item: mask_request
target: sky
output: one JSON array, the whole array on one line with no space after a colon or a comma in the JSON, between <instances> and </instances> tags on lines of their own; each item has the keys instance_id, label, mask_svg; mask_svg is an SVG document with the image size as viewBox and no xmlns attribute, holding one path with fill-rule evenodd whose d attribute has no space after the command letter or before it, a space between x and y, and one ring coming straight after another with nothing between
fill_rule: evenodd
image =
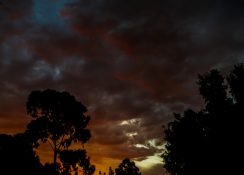
<instances>
[{"instance_id":1,"label":"sky","mask_svg":"<svg viewBox=\"0 0 244 175\"><path fill-rule=\"evenodd\" d=\"M93 137L85 145L92 162L99 170L108 172L109 166L115 167L126 157L131 158L141 170L143 175L164 175L163 162L159 155L162 153L164 143L162 126L173 119L173 112L181 113L188 108L197 110L203 105L203 101L198 94L197 79L198 75L216 68L224 72L229 69L235 64L243 62L244 40L244 2L240 0L195 0L91 0L0 0L0 133L12 134L24 131L27 124L31 119L26 113L25 105L27 98L31 91L36 90L54 89L60 91L68 91L86 106L91 119L89 126ZM51 154L48 147L43 146L40 151L42 161L48 161Z\"/></svg>"}]
</instances>

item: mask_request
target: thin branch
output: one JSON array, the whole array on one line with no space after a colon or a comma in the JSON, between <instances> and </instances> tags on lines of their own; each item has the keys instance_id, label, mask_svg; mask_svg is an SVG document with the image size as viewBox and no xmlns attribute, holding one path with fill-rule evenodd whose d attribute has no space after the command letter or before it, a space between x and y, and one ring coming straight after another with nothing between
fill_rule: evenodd
<instances>
[{"instance_id":1,"label":"thin branch","mask_svg":"<svg viewBox=\"0 0 244 175\"><path fill-rule=\"evenodd\" d=\"M50 141L49 137L47 140L52 149L54 150L54 148L53 141Z\"/></svg>"},{"instance_id":2,"label":"thin branch","mask_svg":"<svg viewBox=\"0 0 244 175\"><path fill-rule=\"evenodd\" d=\"M65 136L66 136L65 133L62 137L61 141L59 142L58 147L57 149L60 150L62 142L63 142ZM64 133L68 132L72 126L70 123L69 126L67 128Z\"/></svg>"},{"instance_id":3,"label":"thin branch","mask_svg":"<svg viewBox=\"0 0 244 175\"><path fill-rule=\"evenodd\" d=\"M65 134L64 134L61 139L61 141L56 145L58 146L57 150L60 150L60 148L62 144L63 140L65 136Z\"/></svg>"}]
</instances>

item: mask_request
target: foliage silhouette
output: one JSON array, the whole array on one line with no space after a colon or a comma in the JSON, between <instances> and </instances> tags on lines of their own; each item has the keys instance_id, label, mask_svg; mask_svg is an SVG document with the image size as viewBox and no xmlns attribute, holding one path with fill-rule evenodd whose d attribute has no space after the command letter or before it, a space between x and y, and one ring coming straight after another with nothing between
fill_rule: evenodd
<instances>
[{"instance_id":1,"label":"foliage silhouette","mask_svg":"<svg viewBox=\"0 0 244 175\"><path fill-rule=\"evenodd\" d=\"M22 134L17 134L14 136L2 134L0 136L0 168L1 174L4 173L4 174L13 175L19 174L32 175L39 175L39 173L42 167L38 157L34 151L33 151L32 147L26 140L25 136Z\"/></svg>"},{"instance_id":2,"label":"foliage silhouette","mask_svg":"<svg viewBox=\"0 0 244 175\"><path fill-rule=\"evenodd\" d=\"M101 175L106 175L106 172L99 171L98 174Z\"/></svg>"},{"instance_id":3,"label":"foliage silhouette","mask_svg":"<svg viewBox=\"0 0 244 175\"><path fill-rule=\"evenodd\" d=\"M112 168L113 167L109 167L109 171L108 175L114 175L115 173Z\"/></svg>"},{"instance_id":4,"label":"foliage silhouette","mask_svg":"<svg viewBox=\"0 0 244 175\"><path fill-rule=\"evenodd\" d=\"M239 163L237 158L242 151L241 137L243 139L243 132L241 118L244 114L244 68L243 64L235 66L233 70L225 77L217 70L213 70L204 75L199 75L199 79L198 83L200 92L205 102L205 108L197 112L189 109L184 112L183 116L179 114L175 114L175 120L168 124L164 131L166 143L166 148L165 152L162 156L164 160L165 164L164 166L171 175L191 175L196 174L200 175L213 174L235 174L234 171L238 172Z\"/></svg>"},{"instance_id":5,"label":"foliage silhouette","mask_svg":"<svg viewBox=\"0 0 244 175\"><path fill-rule=\"evenodd\" d=\"M73 173L77 174L78 175L78 171L81 171L79 170L81 167L82 171L81 169L83 175L92 175L95 171L95 166L90 164L90 160L88 156L87 158L86 151L81 149L80 149L78 150L65 150L61 152L60 153L60 159L63 165L62 175L70 175Z\"/></svg>"},{"instance_id":6,"label":"foliage silhouette","mask_svg":"<svg viewBox=\"0 0 244 175\"><path fill-rule=\"evenodd\" d=\"M136 166L134 162L127 158L126 158L122 161L123 162L119 164L118 168L115 169L115 171L116 175L141 175L139 168L137 167Z\"/></svg>"},{"instance_id":7,"label":"foliage silhouette","mask_svg":"<svg viewBox=\"0 0 244 175\"><path fill-rule=\"evenodd\" d=\"M46 164L42 167L41 171L41 175L52 175L56 173L55 170L56 166L58 168L56 169L61 169L61 165L58 163L56 163L55 167L53 163L44 163Z\"/></svg>"},{"instance_id":8,"label":"foliage silhouette","mask_svg":"<svg viewBox=\"0 0 244 175\"><path fill-rule=\"evenodd\" d=\"M90 120L90 116L85 116L84 113L88 111L85 106L80 102L76 100L74 96L71 95L67 92L60 92L53 90L48 89L43 91L32 91L29 96L26 104L27 112L33 119L27 126L26 134L29 140L33 145L34 147L38 147L41 142L49 142L53 148L54 154L53 161L54 167L56 170L57 158L58 154L63 150L69 148L72 143L79 143L83 144L88 141L91 136L90 131L86 128Z\"/></svg>"}]
</instances>

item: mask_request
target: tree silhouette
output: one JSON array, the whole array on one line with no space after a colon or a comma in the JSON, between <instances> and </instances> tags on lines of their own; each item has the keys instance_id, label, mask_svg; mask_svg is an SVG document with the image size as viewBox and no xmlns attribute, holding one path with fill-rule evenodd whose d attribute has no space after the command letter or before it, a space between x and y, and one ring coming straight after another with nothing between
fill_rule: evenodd
<instances>
[{"instance_id":1,"label":"tree silhouette","mask_svg":"<svg viewBox=\"0 0 244 175\"><path fill-rule=\"evenodd\" d=\"M99 171L99 173L97 174L102 175L106 175L106 172Z\"/></svg>"},{"instance_id":2,"label":"tree silhouette","mask_svg":"<svg viewBox=\"0 0 244 175\"><path fill-rule=\"evenodd\" d=\"M230 87L230 91L233 97L238 105L243 105L244 103L244 71L244 65L242 64L238 65L235 65L233 70L232 70L227 78Z\"/></svg>"},{"instance_id":3,"label":"tree silhouette","mask_svg":"<svg viewBox=\"0 0 244 175\"><path fill-rule=\"evenodd\" d=\"M27 126L26 134L28 137L29 141L33 143L33 146L38 147L41 142L47 142L47 140L52 147L54 152L53 163L56 168L57 156L61 150L69 148L71 144L77 142L84 143L89 140L90 136L90 131L86 128L91 117L83 115L87 110L85 106L80 102L76 100L74 96L71 95L67 92L60 92L53 90L48 89L43 91L32 91L29 96L26 104L27 112L33 119Z\"/></svg>"},{"instance_id":4,"label":"tree silhouette","mask_svg":"<svg viewBox=\"0 0 244 175\"><path fill-rule=\"evenodd\" d=\"M39 175L39 173L42 167L38 157L33 150L31 145L27 142L25 136L22 134L18 134L14 136L2 134L0 136L0 168L1 174L4 173L10 175L22 174L29 175Z\"/></svg>"},{"instance_id":5,"label":"tree silhouette","mask_svg":"<svg viewBox=\"0 0 244 175\"><path fill-rule=\"evenodd\" d=\"M175 114L175 120L168 124L164 131L166 143L166 148L165 152L162 156L164 160L165 164L164 166L171 175L191 175L196 174L200 175L213 174L236 174L234 173L238 168L238 163L237 158L242 151L241 137L243 138L243 129L241 118L244 114L244 68L243 64L235 66L233 70L225 77L217 70L213 70L204 75L199 75L199 79L198 83L200 92L205 102L205 108L196 113L192 110L186 110L183 115Z\"/></svg>"},{"instance_id":6,"label":"tree silhouette","mask_svg":"<svg viewBox=\"0 0 244 175\"><path fill-rule=\"evenodd\" d=\"M87 158L86 151L84 150L81 149L77 150L65 150L61 152L60 153L60 159L63 165L62 175L71 175L72 173L73 172L78 175L79 168L82 168L82 171L83 175L92 175L95 171L95 166L90 164L90 160L88 156Z\"/></svg>"},{"instance_id":7,"label":"tree silhouette","mask_svg":"<svg viewBox=\"0 0 244 175\"><path fill-rule=\"evenodd\" d=\"M122 161L123 162L119 164L118 168L115 169L116 175L141 175L139 168L137 167L136 166L134 162L127 158L126 158Z\"/></svg>"},{"instance_id":8,"label":"tree silhouette","mask_svg":"<svg viewBox=\"0 0 244 175\"><path fill-rule=\"evenodd\" d=\"M112 168L110 166L109 168L109 173L107 174L112 175L114 175L115 174Z\"/></svg>"}]
</instances>

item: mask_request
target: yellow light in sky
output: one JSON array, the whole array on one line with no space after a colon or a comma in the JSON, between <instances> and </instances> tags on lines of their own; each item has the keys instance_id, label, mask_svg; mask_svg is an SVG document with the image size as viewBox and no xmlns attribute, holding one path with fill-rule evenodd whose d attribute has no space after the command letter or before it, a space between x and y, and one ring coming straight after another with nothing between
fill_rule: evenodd
<instances>
[{"instance_id":1,"label":"yellow light in sky","mask_svg":"<svg viewBox=\"0 0 244 175\"><path fill-rule=\"evenodd\" d=\"M163 164L162 159L160 156L162 154L158 153L156 153L152 156L148 156L145 160L139 161L135 161L136 165L139 167L143 169L147 169L151 168L156 165L159 164L163 165L161 164Z\"/></svg>"}]
</instances>

